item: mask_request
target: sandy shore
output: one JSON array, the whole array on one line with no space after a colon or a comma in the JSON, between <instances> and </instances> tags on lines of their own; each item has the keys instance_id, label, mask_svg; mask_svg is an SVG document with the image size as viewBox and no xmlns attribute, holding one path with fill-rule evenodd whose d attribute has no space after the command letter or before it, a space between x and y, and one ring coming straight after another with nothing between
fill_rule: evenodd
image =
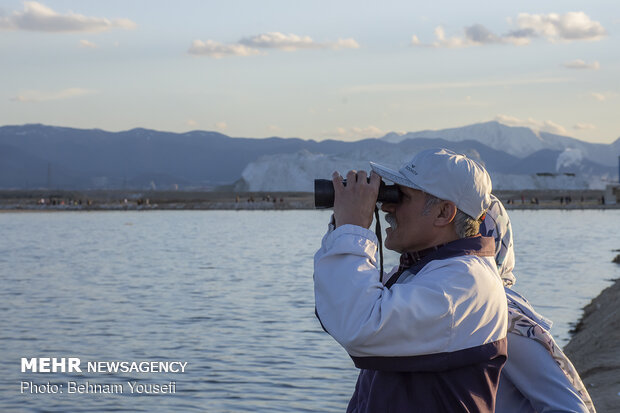
<instances>
[{"instance_id":1,"label":"sandy shore","mask_svg":"<svg viewBox=\"0 0 620 413\"><path fill-rule=\"evenodd\" d=\"M620 278L614 284L604 290L584 308L584 314L576 328L576 332L570 342L565 346L564 350L577 369L592 398L598 412L620 412Z\"/></svg>"}]
</instances>

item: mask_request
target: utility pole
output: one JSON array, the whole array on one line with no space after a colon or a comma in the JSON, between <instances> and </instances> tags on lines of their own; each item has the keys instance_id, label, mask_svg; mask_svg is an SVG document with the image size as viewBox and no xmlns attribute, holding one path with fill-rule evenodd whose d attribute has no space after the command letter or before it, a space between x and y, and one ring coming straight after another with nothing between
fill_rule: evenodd
<instances>
[{"instance_id":1,"label":"utility pole","mask_svg":"<svg viewBox=\"0 0 620 413\"><path fill-rule=\"evenodd\" d=\"M52 175L51 162L48 162L47 173L47 187L48 189L52 189Z\"/></svg>"}]
</instances>

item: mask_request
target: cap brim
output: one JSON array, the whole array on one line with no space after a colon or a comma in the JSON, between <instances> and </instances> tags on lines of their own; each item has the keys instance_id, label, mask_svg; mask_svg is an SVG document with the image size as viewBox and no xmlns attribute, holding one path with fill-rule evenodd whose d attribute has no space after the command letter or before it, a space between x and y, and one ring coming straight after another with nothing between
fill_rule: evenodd
<instances>
[{"instance_id":1,"label":"cap brim","mask_svg":"<svg viewBox=\"0 0 620 413\"><path fill-rule=\"evenodd\" d=\"M370 161L371 169L383 178L393 182L397 184L416 189L420 188L399 172L392 169L376 163Z\"/></svg>"}]
</instances>

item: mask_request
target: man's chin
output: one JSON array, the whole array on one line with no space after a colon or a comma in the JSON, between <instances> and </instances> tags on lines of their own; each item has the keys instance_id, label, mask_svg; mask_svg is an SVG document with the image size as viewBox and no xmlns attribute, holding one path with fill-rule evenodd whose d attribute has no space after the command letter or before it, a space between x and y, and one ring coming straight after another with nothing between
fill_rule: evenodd
<instances>
[{"instance_id":1,"label":"man's chin","mask_svg":"<svg viewBox=\"0 0 620 413\"><path fill-rule=\"evenodd\" d=\"M400 252L397 247L396 245L392 245L394 244L389 232L388 232L386 237L384 241L384 244L385 248L398 252Z\"/></svg>"}]
</instances>

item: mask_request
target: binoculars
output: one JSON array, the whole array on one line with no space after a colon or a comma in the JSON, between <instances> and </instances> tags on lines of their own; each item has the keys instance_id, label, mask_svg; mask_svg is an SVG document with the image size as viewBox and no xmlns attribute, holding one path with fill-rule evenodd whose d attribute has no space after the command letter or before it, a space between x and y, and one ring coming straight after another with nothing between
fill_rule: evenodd
<instances>
[{"instance_id":1,"label":"binoculars","mask_svg":"<svg viewBox=\"0 0 620 413\"><path fill-rule=\"evenodd\" d=\"M332 180L322 179L314 179L314 192L315 208L331 208L334 204L334 189ZM377 202L388 203L398 203L400 199L400 191L396 185L387 185L381 180L377 200ZM343 183L346 187L346 180L343 180Z\"/></svg>"}]
</instances>

